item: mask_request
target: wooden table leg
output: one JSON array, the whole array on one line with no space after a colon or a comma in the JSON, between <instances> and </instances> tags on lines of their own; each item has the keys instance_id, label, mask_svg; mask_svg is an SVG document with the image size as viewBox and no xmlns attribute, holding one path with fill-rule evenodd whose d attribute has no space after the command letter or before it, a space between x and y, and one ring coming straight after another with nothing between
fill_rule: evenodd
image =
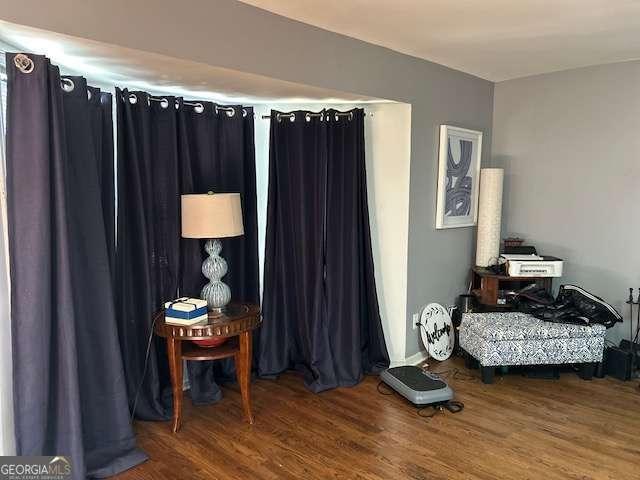
<instances>
[{"instance_id":1,"label":"wooden table leg","mask_svg":"<svg viewBox=\"0 0 640 480\"><path fill-rule=\"evenodd\" d=\"M255 422L251 411L250 388L252 349L252 331L245 331L239 335L239 344L240 350L236 357L236 369L237 377L241 392L243 409L245 418L251 425Z\"/></svg>"},{"instance_id":2,"label":"wooden table leg","mask_svg":"<svg viewBox=\"0 0 640 480\"><path fill-rule=\"evenodd\" d=\"M173 432L175 433L179 430L181 423L183 392L183 376L182 353L182 341L171 338L167 338L168 357L173 395Z\"/></svg>"}]
</instances>

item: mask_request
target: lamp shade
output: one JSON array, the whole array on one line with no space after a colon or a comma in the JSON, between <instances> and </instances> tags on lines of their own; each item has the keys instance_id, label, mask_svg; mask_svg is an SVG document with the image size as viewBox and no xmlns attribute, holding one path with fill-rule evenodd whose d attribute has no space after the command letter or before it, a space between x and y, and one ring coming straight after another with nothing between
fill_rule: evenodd
<instances>
[{"instance_id":1,"label":"lamp shade","mask_svg":"<svg viewBox=\"0 0 640 480\"><path fill-rule=\"evenodd\" d=\"M497 264L500 253L501 214L502 204L504 170L500 168L482 168L480 175L479 205L477 235L476 266L485 267Z\"/></svg>"},{"instance_id":2,"label":"lamp shade","mask_svg":"<svg viewBox=\"0 0 640 480\"><path fill-rule=\"evenodd\" d=\"M203 238L212 239L239 236L244 234L243 226L240 193L223 193L217 194L210 193L206 194L187 194L181 196L182 238Z\"/></svg>"}]
</instances>

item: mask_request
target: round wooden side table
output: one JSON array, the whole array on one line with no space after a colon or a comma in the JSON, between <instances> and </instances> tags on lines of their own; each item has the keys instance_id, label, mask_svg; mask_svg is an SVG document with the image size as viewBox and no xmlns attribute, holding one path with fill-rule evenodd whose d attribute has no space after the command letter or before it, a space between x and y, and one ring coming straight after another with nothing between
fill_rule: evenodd
<instances>
[{"instance_id":1,"label":"round wooden side table","mask_svg":"<svg viewBox=\"0 0 640 480\"><path fill-rule=\"evenodd\" d=\"M154 319L155 323L154 331L158 335L166 339L173 395L173 433L177 432L181 426L183 390L183 360L194 361L215 360L230 357L234 358L245 418L250 423L255 422L251 411L250 384L252 353L252 331L260 325L261 319L259 306L246 303L232 303L227 306L224 313L220 314L209 312L208 323L192 326L171 325L165 322L164 310L157 312ZM217 337L232 337L220 347L203 348L188 340L208 340Z\"/></svg>"}]
</instances>

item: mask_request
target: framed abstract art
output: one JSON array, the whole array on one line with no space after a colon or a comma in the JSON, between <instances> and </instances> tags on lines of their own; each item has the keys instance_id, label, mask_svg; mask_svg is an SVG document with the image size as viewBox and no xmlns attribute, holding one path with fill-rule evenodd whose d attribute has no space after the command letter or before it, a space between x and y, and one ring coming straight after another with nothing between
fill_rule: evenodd
<instances>
[{"instance_id":1,"label":"framed abstract art","mask_svg":"<svg viewBox=\"0 0 640 480\"><path fill-rule=\"evenodd\" d=\"M482 144L482 132L446 125L440 125L440 132L438 182L436 212L436 229L476 226L477 220L480 167Z\"/></svg>"}]
</instances>

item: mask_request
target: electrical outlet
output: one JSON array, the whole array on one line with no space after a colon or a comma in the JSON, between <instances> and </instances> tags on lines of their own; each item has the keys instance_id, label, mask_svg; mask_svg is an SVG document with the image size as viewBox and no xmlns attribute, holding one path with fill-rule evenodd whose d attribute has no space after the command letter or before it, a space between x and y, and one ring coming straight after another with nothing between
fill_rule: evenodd
<instances>
[{"instance_id":1,"label":"electrical outlet","mask_svg":"<svg viewBox=\"0 0 640 480\"><path fill-rule=\"evenodd\" d=\"M413 328L415 331L418 327L418 323L420 322L420 314L418 313L414 313L412 317L412 322Z\"/></svg>"}]
</instances>

